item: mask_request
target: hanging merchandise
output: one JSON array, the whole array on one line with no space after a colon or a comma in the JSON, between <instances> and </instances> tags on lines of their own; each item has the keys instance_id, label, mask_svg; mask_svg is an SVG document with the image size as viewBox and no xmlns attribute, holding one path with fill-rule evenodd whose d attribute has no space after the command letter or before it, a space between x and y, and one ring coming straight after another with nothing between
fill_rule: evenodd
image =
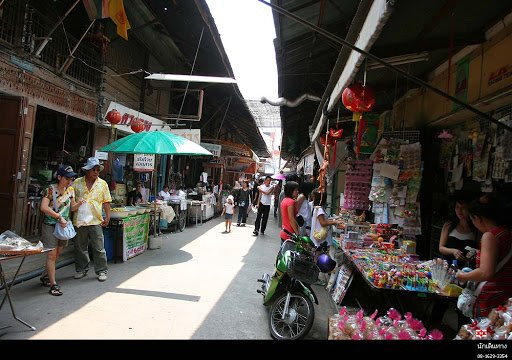
<instances>
[{"instance_id":1,"label":"hanging merchandise","mask_svg":"<svg viewBox=\"0 0 512 360\"><path fill-rule=\"evenodd\" d=\"M478 181L486 181L487 177L489 165L490 153L491 145L488 134L484 133L480 133L477 137L476 143L474 147L473 168L473 180Z\"/></svg>"},{"instance_id":2,"label":"hanging merchandise","mask_svg":"<svg viewBox=\"0 0 512 360\"><path fill-rule=\"evenodd\" d=\"M369 206L369 201L368 196L370 191L372 176L372 161L368 159L369 160L355 160L347 171L345 183L344 198L344 208L350 210L368 210Z\"/></svg>"},{"instance_id":3,"label":"hanging merchandise","mask_svg":"<svg viewBox=\"0 0 512 360\"><path fill-rule=\"evenodd\" d=\"M439 166L442 168L448 169L450 165L452 159L452 155L456 145L456 142L453 135L446 130L444 130L438 135L438 139L440 139L440 145Z\"/></svg>"}]
</instances>

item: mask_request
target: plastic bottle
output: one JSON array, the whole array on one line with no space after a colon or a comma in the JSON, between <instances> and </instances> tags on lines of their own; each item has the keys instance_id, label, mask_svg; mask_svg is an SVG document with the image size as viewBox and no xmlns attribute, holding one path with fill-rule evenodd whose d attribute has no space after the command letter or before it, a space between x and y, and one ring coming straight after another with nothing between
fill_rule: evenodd
<instances>
[{"instance_id":1,"label":"plastic bottle","mask_svg":"<svg viewBox=\"0 0 512 360\"><path fill-rule=\"evenodd\" d=\"M458 269L458 261L456 260L452 260L452 264L450 266L449 270L450 278L450 282L456 284L457 284L456 276Z\"/></svg>"}]
</instances>

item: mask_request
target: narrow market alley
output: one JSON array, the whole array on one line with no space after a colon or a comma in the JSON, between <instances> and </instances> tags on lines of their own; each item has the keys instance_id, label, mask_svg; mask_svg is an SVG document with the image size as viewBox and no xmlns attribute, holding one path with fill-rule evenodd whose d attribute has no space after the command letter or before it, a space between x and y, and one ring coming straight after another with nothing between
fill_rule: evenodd
<instances>
[{"instance_id":1,"label":"narrow market alley","mask_svg":"<svg viewBox=\"0 0 512 360\"><path fill-rule=\"evenodd\" d=\"M92 270L84 279L74 280L74 264L57 269L57 278L64 294L59 297L51 296L37 278L15 285L11 291L17 316L37 328L34 332L12 318L8 303L0 313L0 328L7 325L11 326L0 331L0 339L269 339L268 316L261 297L256 291L260 284L255 281L265 272L271 272L280 243L277 222L271 215L265 236L252 236L255 214L251 213L246 227L232 227L232 232L224 235L224 220L219 217L197 226L191 225L180 233L166 233L161 249L147 251L123 263L109 263L108 281L99 283ZM318 286L313 286L320 302L315 308L315 323L307 338L312 339L327 339L327 317L335 311L326 291Z\"/></svg>"}]
</instances>

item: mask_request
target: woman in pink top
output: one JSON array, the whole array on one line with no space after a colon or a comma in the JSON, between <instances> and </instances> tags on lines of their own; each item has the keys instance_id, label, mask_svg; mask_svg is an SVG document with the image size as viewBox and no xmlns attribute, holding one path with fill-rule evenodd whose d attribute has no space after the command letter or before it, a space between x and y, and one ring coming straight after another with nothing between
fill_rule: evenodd
<instances>
[{"instance_id":1,"label":"woman in pink top","mask_svg":"<svg viewBox=\"0 0 512 360\"><path fill-rule=\"evenodd\" d=\"M286 230L291 233L298 234L299 232L299 227L296 221L295 217L297 214L295 207L295 200L298 195L299 183L292 181L287 181L284 187L284 194L285 196L280 205L280 212L282 215L282 228ZM290 235L283 230L282 229L280 235L282 242L290 238Z\"/></svg>"},{"instance_id":2,"label":"woman in pink top","mask_svg":"<svg viewBox=\"0 0 512 360\"><path fill-rule=\"evenodd\" d=\"M512 237L509 228L505 224L510 213L504 210L501 197L496 194L488 194L472 202L469 207L470 218L477 229L483 233L479 257L477 253L477 268L469 273L458 272L456 277L460 281L486 282L476 300L473 316L478 317L486 317L492 309L504 304L508 298L512 297L512 261L509 254L512 250ZM497 269L499 263L501 267Z\"/></svg>"}]
</instances>

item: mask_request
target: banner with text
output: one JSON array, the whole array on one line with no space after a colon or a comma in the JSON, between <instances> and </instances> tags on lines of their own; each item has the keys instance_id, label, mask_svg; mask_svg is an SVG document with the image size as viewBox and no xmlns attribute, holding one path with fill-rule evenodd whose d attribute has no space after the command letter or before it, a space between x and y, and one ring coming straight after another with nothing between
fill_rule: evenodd
<instances>
[{"instance_id":1,"label":"banner with text","mask_svg":"<svg viewBox=\"0 0 512 360\"><path fill-rule=\"evenodd\" d=\"M123 220L123 262L145 251L148 246L149 222L150 218L150 214L143 214L139 215L131 216Z\"/></svg>"},{"instance_id":2,"label":"banner with text","mask_svg":"<svg viewBox=\"0 0 512 360\"><path fill-rule=\"evenodd\" d=\"M176 135L177 135L185 138L196 143L196 144L200 145L201 139L201 130L199 129L171 129L169 130L164 130Z\"/></svg>"},{"instance_id":3,"label":"banner with text","mask_svg":"<svg viewBox=\"0 0 512 360\"><path fill-rule=\"evenodd\" d=\"M222 149L222 145L215 144L202 142L201 141L200 145L207 150L211 152L214 157L220 157L221 151Z\"/></svg>"}]
</instances>

